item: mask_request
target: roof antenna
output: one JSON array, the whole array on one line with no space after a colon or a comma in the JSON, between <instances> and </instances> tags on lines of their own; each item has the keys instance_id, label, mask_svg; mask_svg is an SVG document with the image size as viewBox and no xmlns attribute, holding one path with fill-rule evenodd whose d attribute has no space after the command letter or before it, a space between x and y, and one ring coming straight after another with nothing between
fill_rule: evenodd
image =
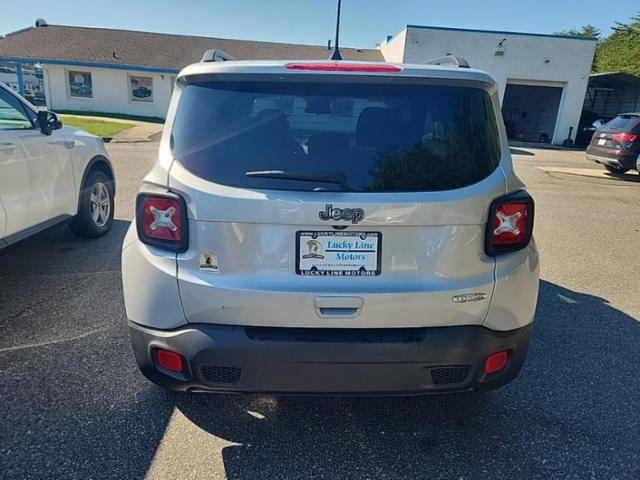
<instances>
[{"instance_id":1,"label":"roof antenna","mask_svg":"<svg viewBox=\"0 0 640 480\"><path fill-rule=\"evenodd\" d=\"M338 0L337 11L336 29L335 40L335 47L331 56L329 60L343 60L339 50L339 30L340 22L341 4L341 0Z\"/></svg>"}]
</instances>

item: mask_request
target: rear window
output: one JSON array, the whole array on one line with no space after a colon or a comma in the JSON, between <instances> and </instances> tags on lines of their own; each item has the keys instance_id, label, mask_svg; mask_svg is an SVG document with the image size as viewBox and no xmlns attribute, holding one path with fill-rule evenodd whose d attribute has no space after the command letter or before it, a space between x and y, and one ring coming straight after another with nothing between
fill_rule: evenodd
<instances>
[{"instance_id":1,"label":"rear window","mask_svg":"<svg viewBox=\"0 0 640 480\"><path fill-rule=\"evenodd\" d=\"M632 133L640 133L640 117L633 115L620 115L615 118L606 124L601 130L604 131L610 131Z\"/></svg>"},{"instance_id":2,"label":"rear window","mask_svg":"<svg viewBox=\"0 0 640 480\"><path fill-rule=\"evenodd\" d=\"M411 84L326 82L322 83L281 81L208 81L183 85L172 133L171 143L175 158L196 176L221 184L254 189L379 192L429 191L460 188L477 182L492 173L499 163L500 148L495 116L489 95L480 88Z\"/></svg>"}]
</instances>

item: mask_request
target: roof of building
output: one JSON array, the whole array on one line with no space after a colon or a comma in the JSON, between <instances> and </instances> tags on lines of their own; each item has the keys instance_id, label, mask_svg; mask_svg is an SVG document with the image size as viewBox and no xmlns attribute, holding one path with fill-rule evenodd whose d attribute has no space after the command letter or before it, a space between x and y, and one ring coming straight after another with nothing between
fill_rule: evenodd
<instances>
[{"instance_id":1,"label":"roof of building","mask_svg":"<svg viewBox=\"0 0 640 480\"><path fill-rule=\"evenodd\" d=\"M640 87L640 77L634 75L626 72L603 72L599 73L594 73L590 74L590 85L596 84L600 84L610 82L618 82L630 84L635 86Z\"/></svg>"},{"instance_id":2,"label":"roof of building","mask_svg":"<svg viewBox=\"0 0 640 480\"><path fill-rule=\"evenodd\" d=\"M128 69L173 72L200 60L205 50L220 49L239 60L269 60L286 59L297 60L327 59L332 52L325 46L320 46L189 36L102 28L49 25L24 29L0 39L0 61L24 61ZM380 50L346 48L340 47L344 60L385 61Z\"/></svg>"},{"instance_id":3,"label":"roof of building","mask_svg":"<svg viewBox=\"0 0 640 480\"><path fill-rule=\"evenodd\" d=\"M475 29L424 25L407 25L407 29L411 28L418 29L444 30L458 32L482 33L491 34L514 35L520 35L537 37L560 38L574 40L598 41L598 37L557 34L551 34L533 33L509 31Z\"/></svg>"}]
</instances>

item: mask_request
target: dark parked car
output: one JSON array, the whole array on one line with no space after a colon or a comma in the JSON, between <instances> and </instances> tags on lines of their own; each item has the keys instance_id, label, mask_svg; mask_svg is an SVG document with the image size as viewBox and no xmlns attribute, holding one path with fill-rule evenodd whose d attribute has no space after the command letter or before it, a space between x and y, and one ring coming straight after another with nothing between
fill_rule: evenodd
<instances>
[{"instance_id":1,"label":"dark parked car","mask_svg":"<svg viewBox=\"0 0 640 480\"><path fill-rule=\"evenodd\" d=\"M71 85L70 87L71 93L77 96L83 96L88 97L92 95L92 89L90 86L84 85Z\"/></svg>"},{"instance_id":2,"label":"dark parked car","mask_svg":"<svg viewBox=\"0 0 640 480\"><path fill-rule=\"evenodd\" d=\"M591 160L604 165L606 169L613 173L623 173L631 169L638 169L638 163L640 155L640 113L626 113L619 115L612 120L596 130L586 151L587 159Z\"/></svg>"},{"instance_id":3,"label":"dark parked car","mask_svg":"<svg viewBox=\"0 0 640 480\"><path fill-rule=\"evenodd\" d=\"M142 86L133 90L132 93L133 96L139 98L146 98L150 97L152 93L150 89L146 87Z\"/></svg>"},{"instance_id":4,"label":"dark parked car","mask_svg":"<svg viewBox=\"0 0 640 480\"><path fill-rule=\"evenodd\" d=\"M582 112L582 113L576 134L575 143L576 146L588 146L595 131L607 122L611 121L615 117L608 116L604 116L600 114L586 110Z\"/></svg>"}]
</instances>

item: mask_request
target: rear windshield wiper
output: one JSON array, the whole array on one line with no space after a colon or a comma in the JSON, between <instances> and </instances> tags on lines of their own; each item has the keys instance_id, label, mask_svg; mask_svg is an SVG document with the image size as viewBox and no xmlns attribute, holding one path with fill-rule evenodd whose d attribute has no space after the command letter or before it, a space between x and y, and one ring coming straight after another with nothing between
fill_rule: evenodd
<instances>
[{"instance_id":1,"label":"rear windshield wiper","mask_svg":"<svg viewBox=\"0 0 640 480\"><path fill-rule=\"evenodd\" d=\"M295 171L273 170L261 170L259 171L248 171L244 173L248 177L255 177L279 179L313 182L329 183L338 185L342 187L342 190L351 190L346 183L346 176L344 173L334 172L312 171Z\"/></svg>"}]
</instances>

